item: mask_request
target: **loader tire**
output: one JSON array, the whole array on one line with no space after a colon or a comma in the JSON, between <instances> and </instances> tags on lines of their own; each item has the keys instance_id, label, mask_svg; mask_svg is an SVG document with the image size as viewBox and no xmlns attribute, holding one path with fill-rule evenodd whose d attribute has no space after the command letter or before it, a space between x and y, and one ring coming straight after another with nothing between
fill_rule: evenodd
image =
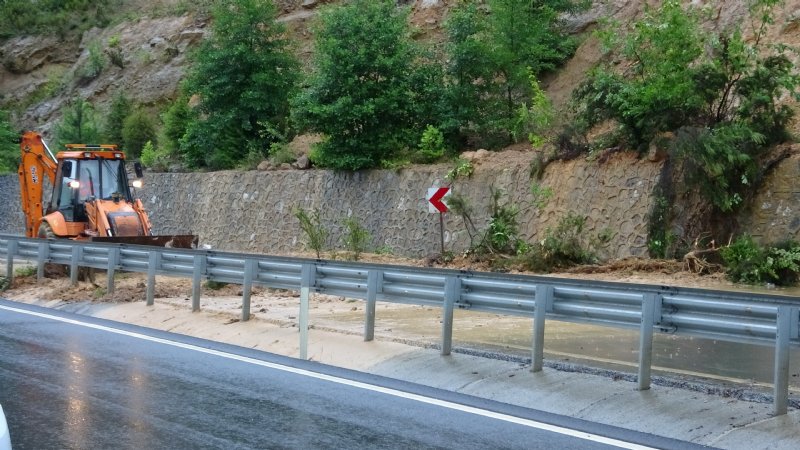
<instances>
[{"instance_id":1,"label":"loader tire","mask_svg":"<svg viewBox=\"0 0 800 450\"><path fill-rule=\"evenodd\" d=\"M44 269L45 277L50 278L60 278L68 276L69 272L69 266L60 264L46 263ZM78 270L78 281L87 281L94 284L95 280L94 271L92 268L80 267ZM57 237L54 233L51 226L46 222L42 222L38 231L38 237L48 239L57 239Z\"/></svg>"},{"instance_id":2,"label":"loader tire","mask_svg":"<svg viewBox=\"0 0 800 450\"><path fill-rule=\"evenodd\" d=\"M60 264L49 263L45 263L44 268L44 276L47 278L63 278L67 276L69 272L68 266ZM57 237L54 233L51 226L46 222L42 222L38 230L37 237L45 239L56 239Z\"/></svg>"}]
</instances>

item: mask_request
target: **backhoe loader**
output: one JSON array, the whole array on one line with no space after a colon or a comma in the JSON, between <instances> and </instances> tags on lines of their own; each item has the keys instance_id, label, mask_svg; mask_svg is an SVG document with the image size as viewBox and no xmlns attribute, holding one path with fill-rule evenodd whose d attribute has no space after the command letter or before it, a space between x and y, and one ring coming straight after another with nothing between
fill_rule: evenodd
<instances>
[{"instance_id":1,"label":"backhoe loader","mask_svg":"<svg viewBox=\"0 0 800 450\"><path fill-rule=\"evenodd\" d=\"M125 154L114 145L67 144L65 149L54 156L38 132L28 131L23 134L20 140L21 160L18 171L21 191L21 203L26 223L26 237L60 238L183 248L197 248L197 236L191 235L154 236L151 232L151 223L140 199L134 199L131 188L142 187L142 167L138 162L134 164L136 179L129 184L125 161ZM43 206L44 182L46 178L53 190L49 202Z\"/></svg>"}]
</instances>

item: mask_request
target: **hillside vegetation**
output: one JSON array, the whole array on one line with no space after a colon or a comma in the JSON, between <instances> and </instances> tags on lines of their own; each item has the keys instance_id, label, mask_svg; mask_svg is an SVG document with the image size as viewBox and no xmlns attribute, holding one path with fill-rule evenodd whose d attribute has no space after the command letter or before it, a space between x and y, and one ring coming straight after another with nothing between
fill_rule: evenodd
<instances>
[{"instance_id":1,"label":"hillside vegetation","mask_svg":"<svg viewBox=\"0 0 800 450\"><path fill-rule=\"evenodd\" d=\"M78 1L38 3L38 8L24 7L29 2L9 1L2 3L4 85L15 88L0 99L0 138L14 135L15 127L44 128L57 143L113 140L152 169L212 170L255 167L267 158L277 164L295 160L291 144L297 135L320 136L307 153L313 165L340 170L389 168L454 159L464 149L485 148L496 150L522 142L539 153L530 170L539 175L551 161L625 149L668 161L659 188L661 201L651 218L650 253L659 257L681 255L690 236L677 236L670 225L678 184L701 193L710 212L689 229L706 229L717 242L738 231L731 215L744 206L769 169L787 155L774 152L775 145L791 141L800 79L795 68L796 19L783 13L793 7L780 0L748 0L687 5L674 0L648 5L593 4L585 0L482 0L397 2L386 0L315 1L221 0L204 2L103 0L98 2ZM475 252L526 257L535 267L544 257L583 263L592 259L584 249L563 247L564 238L547 248L518 241L514 205L505 205L499 194L488 229L475 231ZM17 149L6 139L0 151L0 171L14 170ZM580 234L581 218L566 214L561 234ZM547 188L533 185L535 201L546 201ZM79 55L77 59L55 55L55 44ZM457 212L468 221L470 209L466 198ZM467 165L456 161L453 178ZM140 36L156 29L165 36Z\"/></svg>"}]
</instances>

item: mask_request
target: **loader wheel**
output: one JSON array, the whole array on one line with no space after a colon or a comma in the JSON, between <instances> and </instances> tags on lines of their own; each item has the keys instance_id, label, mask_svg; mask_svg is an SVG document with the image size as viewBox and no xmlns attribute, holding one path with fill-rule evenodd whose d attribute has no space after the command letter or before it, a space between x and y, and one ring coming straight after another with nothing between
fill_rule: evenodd
<instances>
[{"instance_id":1,"label":"loader wheel","mask_svg":"<svg viewBox=\"0 0 800 450\"><path fill-rule=\"evenodd\" d=\"M60 264L46 263L44 266L44 276L47 278L62 278L67 276L69 272L68 266ZM46 222L42 222L38 230L37 234L39 238L48 239L55 239L57 238L53 231L51 226Z\"/></svg>"},{"instance_id":2,"label":"loader wheel","mask_svg":"<svg viewBox=\"0 0 800 450\"><path fill-rule=\"evenodd\" d=\"M68 276L69 272L69 266L61 264L46 263L44 267L44 276L47 278L62 278ZM42 222L37 233L39 238L53 239L57 239L57 237L54 233L51 226L46 222ZM94 283L94 270L91 268L80 267L78 271L78 281L88 281Z\"/></svg>"}]
</instances>

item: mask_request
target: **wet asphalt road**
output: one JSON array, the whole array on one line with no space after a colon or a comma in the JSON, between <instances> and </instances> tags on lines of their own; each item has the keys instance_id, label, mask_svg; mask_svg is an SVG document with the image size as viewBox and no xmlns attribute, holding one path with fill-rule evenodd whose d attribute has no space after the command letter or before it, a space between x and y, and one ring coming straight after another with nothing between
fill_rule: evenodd
<instances>
[{"instance_id":1,"label":"wet asphalt road","mask_svg":"<svg viewBox=\"0 0 800 450\"><path fill-rule=\"evenodd\" d=\"M6 411L14 450L56 448L81 449L110 448L162 449L313 448L459 448L591 449L616 447L572 435L537 429L530 421L540 421L589 433L665 448L694 448L689 444L402 382L232 346L0 300L0 403ZM409 398L403 392L524 418L521 424ZM8 307L59 317L62 321L12 310ZM350 379L373 387L354 386ZM379 390L392 389L391 395ZM124 334L103 327L113 327Z\"/></svg>"}]
</instances>

